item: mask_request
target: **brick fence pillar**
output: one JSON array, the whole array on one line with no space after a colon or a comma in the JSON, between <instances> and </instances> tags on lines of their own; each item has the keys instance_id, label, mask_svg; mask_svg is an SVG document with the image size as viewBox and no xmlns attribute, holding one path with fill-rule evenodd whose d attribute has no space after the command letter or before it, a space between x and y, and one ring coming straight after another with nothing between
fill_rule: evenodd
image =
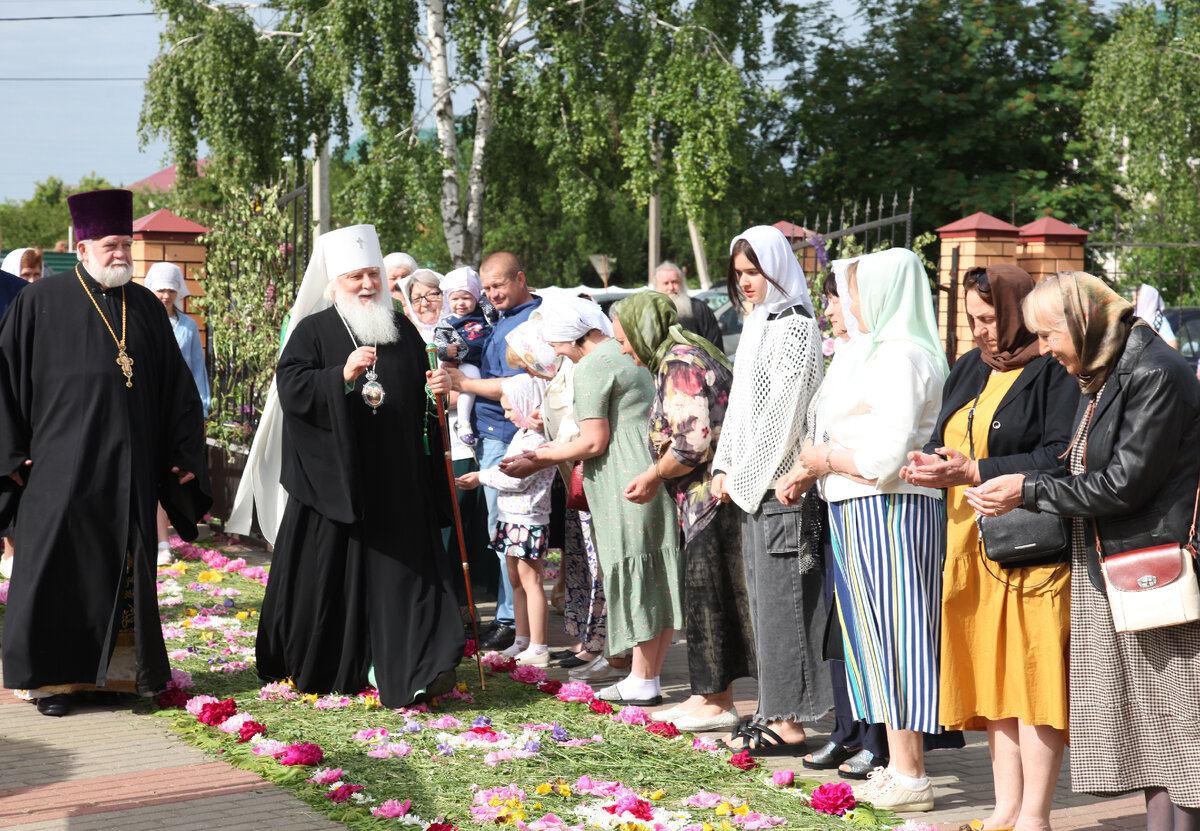
<instances>
[{"instance_id":1,"label":"brick fence pillar","mask_svg":"<svg viewBox=\"0 0 1200 831\"><path fill-rule=\"evenodd\" d=\"M947 359L952 362L975 347L965 308L962 287L962 277L969 268L1002 263L1015 263L1017 259L1017 247L1020 230L1016 226L982 212L970 216L936 229L940 239L940 252L938 277L938 323L940 336L947 349ZM952 273L954 248L958 249L957 273Z\"/></svg>"},{"instance_id":2,"label":"brick fence pillar","mask_svg":"<svg viewBox=\"0 0 1200 831\"><path fill-rule=\"evenodd\" d=\"M206 259L206 247L196 242L197 238L209 229L178 216L165 209L161 209L134 221L133 247L134 279L141 284L150 266L158 262L171 262L182 269L190 295L184 302L184 312L195 321L200 332L203 347L207 350L207 331L204 318L195 310L194 301L205 294L201 283Z\"/></svg>"},{"instance_id":3,"label":"brick fence pillar","mask_svg":"<svg viewBox=\"0 0 1200 831\"><path fill-rule=\"evenodd\" d=\"M1016 262L1032 275L1036 281L1060 271L1084 271L1084 245L1089 232L1052 217L1045 217L1020 227L1017 245Z\"/></svg>"}]
</instances>

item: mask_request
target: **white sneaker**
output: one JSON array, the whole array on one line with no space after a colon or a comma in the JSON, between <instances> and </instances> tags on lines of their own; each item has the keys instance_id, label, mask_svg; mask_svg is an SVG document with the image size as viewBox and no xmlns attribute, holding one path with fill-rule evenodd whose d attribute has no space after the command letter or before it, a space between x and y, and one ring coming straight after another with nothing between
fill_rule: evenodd
<instances>
[{"instance_id":1,"label":"white sneaker","mask_svg":"<svg viewBox=\"0 0 1200 831\"><path fill-rule=\"evenodd\" d=\"M587 665L570 670L568 674L571 681L582 681L594 686L596 683L608 681L620 681L629 674L629 668L616 668L609 664L605 656L601 655Z\"/></svg>"},{"instance_id":2,"label":"white sneaker","mask_svg":"<svg viewBox=\"0 0 1200 831\"><path fill-rule=\"evenodd\" d=\"M518 665L526 665L538 667L546 667L550 664L549 651L545 650L538 652L534 652L532 645L514 656Z\"/></svg>"},{"instance_id":3,"label":"white sneaker","mask_svg":"<svg viewBox=\"0 0 1200 831\"><path fill-rule=\"evenodd\" d=\"M175 562L173 551L170 547L161 547L158 549L157 562L157 566L169 566Z\"/></svg>"},{"instance_id":4,"label":"white sneaker","mask_svg":"<svg viewBox=\"0 0 1200 831\"><path fill-rule=\"evenodd\" d=\"M934 806L932 783L926 778L923 788L913 789L901 783L889 768L880 775L875 777L875 781L871 783L874 787L870 796L866 798L877 808L882 808L896 812L923 812L932 810Z\"/></svg>"},{"instance_id":5,"label":"white sneaker","mask_svg":"<svg viewBox=\"0 0 1200 831\"><path fill-rule=\"evenodd\" d=\"M880 786L887 777L887 769L883 766L877 766L867 774L867 781L861 784L853 786L854 794L856 799L860 801L872 801L874 795Z\"/></svg>"}]
</instances>

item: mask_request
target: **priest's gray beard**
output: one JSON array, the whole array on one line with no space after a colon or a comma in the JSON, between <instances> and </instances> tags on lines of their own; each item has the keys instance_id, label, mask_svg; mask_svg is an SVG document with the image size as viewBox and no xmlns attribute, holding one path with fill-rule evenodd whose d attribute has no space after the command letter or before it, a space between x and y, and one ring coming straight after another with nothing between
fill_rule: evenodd
<instances>
[{"instance_id":1,"label":"priest's gray beard","mask_svg":"<svg viewBox=\"0 0 1200 831\"><path fill-rule=\"evenodd\" d=\"M689 321L693 316L693 312L690 297L685 287L675 295L671 296L677 311L677 315L680 320L688 319Z\"/></svg>"},{"instance_id":2,"label":"priest's gray beard","mask_svg":"<svg viewBox=\"0 0 1200 831\"><path fill-rule=\"evenodd\" d=\"M399 336L390 299L386 305L377 301L380 294L359 295L337 291L335 295L335 303L339 312L350 328L356 338L364 345L375 345L395 342ZM365 305L360 300L360 296L373 296L377 299Z\"/></svg>"},{"instance_id":3,"label":"priest's gray beard","mask_svg":"<svg viewBox=\"0 0 1200 831\"><path fill-rule=\"evenodd\" d=\"M97 267L87 266L88 273L105 289L112 289L128 283L132 277L133 271L133 264L125 265L112 265L105 267Z\"/></svg>"}]
</instances>

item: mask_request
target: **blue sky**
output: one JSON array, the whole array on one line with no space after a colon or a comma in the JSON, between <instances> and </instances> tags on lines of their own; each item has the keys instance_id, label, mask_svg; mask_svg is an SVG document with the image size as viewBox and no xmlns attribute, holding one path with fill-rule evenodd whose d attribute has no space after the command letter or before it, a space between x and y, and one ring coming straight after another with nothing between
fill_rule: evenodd
<instances>
[{"instance_id":1,"label":"blue sky","mask_svg":"<svg viewBox=\"0 0 1200 831\"><path fill-rule=\"evenodd\" d=\"M39 82L13 81L9 78L114 77L143 78L157 50L160 21L154 16L124 18L17 22L0 21L4 35L0 49L0 113L4 125L0 135L0 200L30 198L35 182L55 175L70 183L93 171L115 183L128 184L158 170L166 147L156 144L139 153L136 131L142 96L141 82ZM0 0L0 18L151 11L150 5L129 0Z\"/></svg>"}]
</instances>

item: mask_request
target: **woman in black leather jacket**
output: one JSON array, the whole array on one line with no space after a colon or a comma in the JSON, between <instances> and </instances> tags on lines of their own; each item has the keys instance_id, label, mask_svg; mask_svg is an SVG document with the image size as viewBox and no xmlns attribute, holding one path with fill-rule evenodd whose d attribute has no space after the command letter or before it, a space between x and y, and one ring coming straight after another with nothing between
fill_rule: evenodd
<instances>
[{"instance_id":1,"label":"woman in black leather jacket","mask_svg":"<svg viewBox=\"0 0 1200 831\"><path fill-rule=\"evenodd\" d=\"M1022 305L1027 326L1038 334L1042 350L1053 355L1078 380L1084 399L1076 416L1074 436L1062 471L1002 475L966 492L971 505L982 515L998 515L1018 506L1074 517L1072 540L1070 714L1072 787L1077 791L1106 795L1141 789L1145 791L1148 829L1200 829L1200 648L1200 622L1129 633L1115 633L1097 559L1095 529L1104 556L1155 545L1185 542L1191 525L1200 464L1200 387L1183 358L1134 315L1131 305L1096 278L1079 272L1064 272L1041 282Z\"/></svg>"},{"instance_id":2,"label":"woman in black leather jacket","mask_svg":"<svg viewBox=\"0 0 1200 831\"><path fill-rule=\"evenodd\" d=\"M965 488L1014 471L1055 468L1072 435L1072 419L1081 395L1077 384L1051 356L1039 354L1038 339L1022 322L1021 302L1035 288L1032 276L1014 264L999 264L967 270L963 283L966 308L977 348L959 358L948 376L934 434L922 452L909 452L910 465L900 472L909 483L945 490L948 523L946 560L943 567L940 693L940 723L949 730L987 730L997 799L992 813L977 824L983 829L1014 828L1018 831L1038 831L1049 827L1053 796L1062 763L1068 719L1068 661L1070 569L1061 562L1039 562L1006 569L984 559L973 510L963 497Z\"/></svg>"}]
</instances>

